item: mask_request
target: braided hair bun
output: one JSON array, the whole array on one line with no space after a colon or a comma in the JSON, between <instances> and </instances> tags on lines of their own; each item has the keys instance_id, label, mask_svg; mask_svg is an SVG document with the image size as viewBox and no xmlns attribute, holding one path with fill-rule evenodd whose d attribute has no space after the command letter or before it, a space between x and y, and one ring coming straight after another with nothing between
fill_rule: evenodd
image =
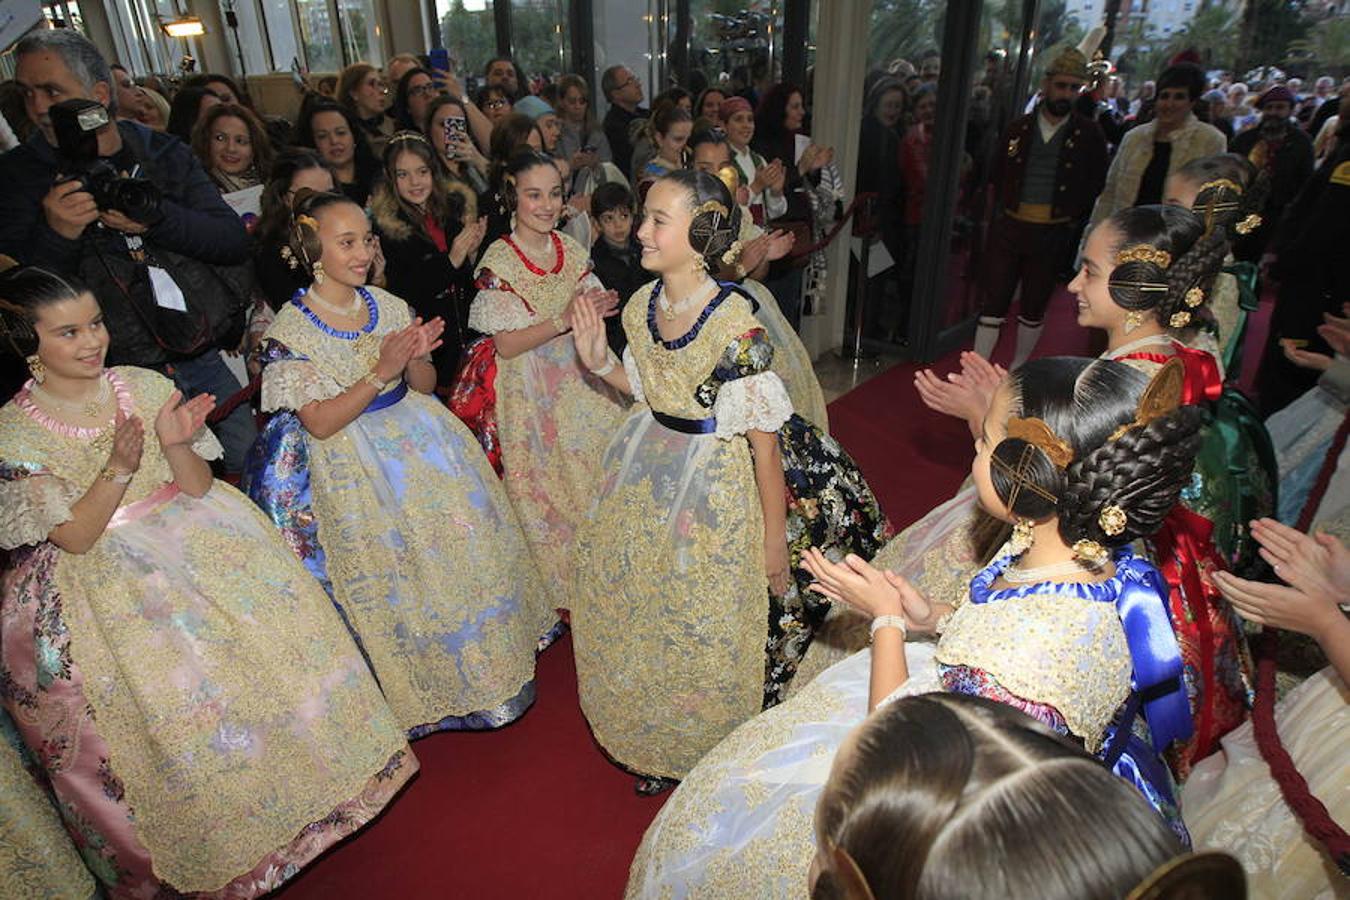
<instances>
[{"instance_id":1,"label":"braided hair bun","mask_svg":"<svg viewBox=\"0 0 1350 900\"><path fill-rule=\"evenodd\" d=\"M729 252L735 253L733 246L740 232L740 210L724 183L717 176L698 170L677 170L660 177L659 181L673 182L683 188L689 195L689 206L693 214L687 238L694 251L702 256L706 269L710 272L717 272L725 261L722 257Z\"/></svg>"},{"instance_id":2,"label":"braided hair bun","mask_svg":"<svg viewBox=\"0 0 1350 900\"><path fill-rule=\"evenodd\" d=\"M1219 273L1228 252L1228 240L1222 228L1206 232L1203 219L1191 211L1176 206L1148 205L1123 209L1106 220L1120 239L1114 252L1130 256L1129 260L1118 263L1109 276L1108 287L1113 301L1122 308L1134 311L1151 310L1163 326L1174 330L1194 325L1203 314L1214 279Z\"/></svg>"},{"instance_id":3,"label":"braided hair bun","mask_svg":"<svg viewBox=\"0 0 1350 900\"><path fill-rule=\"evenodd\" d=\"M1193 160L1177 171L1173 177L1189 184L1197 190L1190 208L1202 217L1208 230L1222 230L1231 242L1236 232L1250 231L1253 226L1249 217L1263 210L1270 186L1269 176L1240 154L1225 153Z\"/></svg>"},{"instance_id":4,"label":"braided hair bun","mask_svg":"<svg viewBox=\"0 0 1350 900\"><path fill-rule=\"evenodd\" d=\"M39 267L19 265L10 257L0 255L0 352L8 352L21 359L36 353L39 341L35 326L39 310L46 305L76 299L87 290L83 286Z\"/></svg>"},{"instance_id":5,"label":"braided hair bun","mask_svg":"<svg viewBox=\"0 0 1350 900\"><path fill-rule=\"evenodd\" d=\"M1205 414L1199 407L1183 406L1116 436L1119 430L1135 421L1149 378L1130 366L1110 360L1058 357L1033 360L1015 371L1010 378L1013 416L1042 420L1072 458L1064 465L1057 464L1046 451L1022 438L1007 437L992 450L997 463L991 467L991 479L995 492L1017 518L1041 519L1055 514L1061 536L1068 545L1087 539L1107 547L1118 546L1154 532L1178 501L1181 489L1190 481ZM1124 513L1124 528L1108 534L1101 525L1102 511L1112 505ZM1019 490L1013 473L1020 468L1025 481Z\"/></svg>"}]
</instances>

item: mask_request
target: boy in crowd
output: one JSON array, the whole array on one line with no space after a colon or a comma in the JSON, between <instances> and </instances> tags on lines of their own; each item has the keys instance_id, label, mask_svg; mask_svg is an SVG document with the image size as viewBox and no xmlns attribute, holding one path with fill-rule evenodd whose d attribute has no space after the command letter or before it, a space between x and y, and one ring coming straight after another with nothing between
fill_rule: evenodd
<instances>
[{"instance_id":1,"label":"boy in crowd","mask_svg":"<svg viewBox=\"0 0 1350 900\"><path fill-rule=\"evenodd\" d=\"M634 234L636 200L627 185L611 181L597 187L591 197L591 216L599 225L600 236L592 250L593 272L606 288L616 291L621 299L619 312L605 320L608 344L621 357L627 341L621 322L623 306L638 288L653 279L641 266L641 247Z\"/></svg>"}]
</instances>

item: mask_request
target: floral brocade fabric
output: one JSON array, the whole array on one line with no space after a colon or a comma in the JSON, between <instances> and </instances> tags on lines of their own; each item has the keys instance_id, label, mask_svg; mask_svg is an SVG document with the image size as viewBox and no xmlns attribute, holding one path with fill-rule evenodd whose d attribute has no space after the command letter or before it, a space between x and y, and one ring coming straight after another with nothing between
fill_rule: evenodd
<instances>
[{"instance_id":1,"label":"floral brocade fabric","mask_svg":"<svg viewBox=\"0 0 1350 900\"><path fill-rule=\"evenodd\" d=\"M619 393L585 370L578 358L570 331L511 358L497 356L494 384L496 429L505 487L544 583L552 586L550 605L564 609L571 605L567 592L574 540L599 482L601 456L626 412ZM505 238L494 242L483 255L477 282L479 290L470 310L470 327L489 335L521 329L562 316L576 291L602 286L591 273L587 251L565 235L557 234L558 260L549 270L528 263Z\"/></svg>"},{"instance_id":2,"label":"floral brocade fabric","mask_svg":"<svg viewBox=\"0 0 1350 900\"><path fill-rule=\"evenodd\" d=\"M83 494L107 460L107 450L86 436L55 430L23 409L23 396L0 410L0 483L7 501L0 516L0 542L12 551L0 588L0 700L50 783L65 823L89 869L112 896L174 896L174 891L243 898L271 891L314 857L373 817L417 769L404 736L326 595L279 539L271 523L233 488L217 481L201 499L177 491L154 433L147 434L141 466L112 521L89 551L75 556L59 549L44 536L71 516L36 500L54 491L73 500ZM110 372L124 411L150 423L174 386L157 373L121 367Z\"/></svg>"},{"instance_id":3,"label":"floral brocade fabric","mask_svg":"<svg viewBox=\"0 0 1350 900\"><path fill-rule=\"evenodd\" d=\"M281 310L266 337L262 388L264 409L278 412L260 436L248 473L246 489L275 519L299 555L324 578L400 722L413 738L436 730L499 726L523 713L532 700L536 641L554 623L527 546L501 484L469 430L436 400L410 389L393 403L365 411L326 440L309 435L292 412L342 393L369 371L371 360L362 360L360 341L316 324L307 308L294 302ZM369 330L377 339L411 321L406 303L382 291L370 290L378 315ZM296 515L307 497L310 512Z\"/></svg>"},{"instance_id":4,"label":"floral brocade fabric","mask_svg":"<svg viewBox=\"0 0 1350 900\"><path fill-rule=\"evenodd\" d=\"M623 313L630 346L624 363L640 405L629 417L605 453L599 496L578 541L574 583L573 624L582 707L600 744L620 763L639 773L681 778L706 751L739 723L779 700L826 609L826 603L802 590L808 576L795 565L806 546L818 546L831 554L876 552L886 524L857 468L837 444L795 414L780 379L771 370L773 350L743 293L726 287L687 336L675 342L662 341L648 314L655 308L654 288L636 294ZM787 540L793 577L785 597L769 597L764 564L764 524L747 431L777 433L788 494ZM656 415L706 423L703 433L691 433L660 423Z\"/></svg>"}]
</instances>

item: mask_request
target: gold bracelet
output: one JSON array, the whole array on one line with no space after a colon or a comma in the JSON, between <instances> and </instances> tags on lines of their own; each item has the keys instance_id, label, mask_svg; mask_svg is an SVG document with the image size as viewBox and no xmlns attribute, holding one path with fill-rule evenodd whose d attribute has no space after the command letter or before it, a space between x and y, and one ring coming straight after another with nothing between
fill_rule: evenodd
<instances>
[{"instance_id":1,"label":"gold bracelet","mask_svg":"<svg viewBox=\"0 0 1350 900\"><path fill-rule=\"evenodd\" d=\"M375 388L378 392L382 392L389 382L380 379L372 368L361 380Z\"/></svg>"},{"instance_id":2,"label":"gold bracelet","mask_svg":"<svg viewBox=\"0 0 1350 900\"><path fill-rule=\"evenodd\" d=\"M126 485L132 480L134 473L128 472L120 472L111 466L107 466L100 472L98 477L100 481L108 482L121 485Z\"/></svg>"}]
</instances>

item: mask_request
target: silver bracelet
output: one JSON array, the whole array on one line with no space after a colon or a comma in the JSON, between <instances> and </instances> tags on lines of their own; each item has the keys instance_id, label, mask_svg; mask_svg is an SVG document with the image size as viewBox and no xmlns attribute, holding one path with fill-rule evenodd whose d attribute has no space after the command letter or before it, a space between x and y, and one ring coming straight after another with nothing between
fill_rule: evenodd
<instances>
[{"instance_id":1,"label":"silver bracelet","mask_svg":"<svg viewBox=\"0 0 1350 900\"><path fill-rule=\"evenodd\" d=\"M609 358L603 367L596 369L589 369L590 373L601 378L611 373L616 368L614 358Z\"/></svg>"},{"instance_id":2,"label":"silver bracelet","mask_svg":"<svg viewBox=\"0 0 1350 900\"><path fill-rule=\"evenodd\" d=\"M870 640L874 639L877 631L883 628L895 628L899 630L903 640L907 635L907 627L903 616L899 615L883 615L873 619L869 628Z\"/></svg>"}]
</instances>

